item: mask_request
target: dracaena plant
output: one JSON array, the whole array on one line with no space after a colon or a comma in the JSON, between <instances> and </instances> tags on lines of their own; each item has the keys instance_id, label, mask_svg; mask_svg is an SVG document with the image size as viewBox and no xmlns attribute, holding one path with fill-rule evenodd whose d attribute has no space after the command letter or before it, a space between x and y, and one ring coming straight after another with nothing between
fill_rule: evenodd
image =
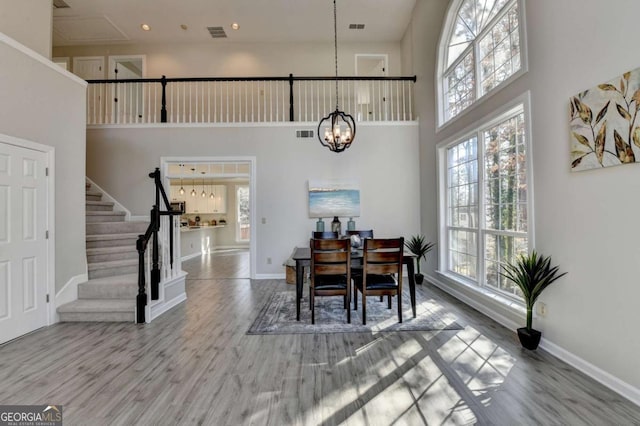
<instances>
[{"instance_id":1,"label":"dracaena plant","mask_svg":"<svg viewBox=\"0 0 640 426\"><path fill-rule=\"evenodd\" d=\"M422 235L414 235L409 241L405 241L405 245L408 250L412 253L417 256L417 273L420 274L420 260L426 258L426 254L435 246L435 243L427 242L425 237Z\"/></svg>"},{"instance_id":2,"label":"dracaena plant","mask_svg":"<svg viewBox=\"0 0 640 426\"><path fill-rule=\"evenodd\" d=\"M528 330L532 330L532 318L533 306L540 295L547 287L567 273L559 273L559 266L551 266L551 256L546 257L534 251L531 254L518 256L516 262L502 266L503 270L500 274L518 286L523 294L527 310L526 327Z\"/></svg>"}]
</instances>

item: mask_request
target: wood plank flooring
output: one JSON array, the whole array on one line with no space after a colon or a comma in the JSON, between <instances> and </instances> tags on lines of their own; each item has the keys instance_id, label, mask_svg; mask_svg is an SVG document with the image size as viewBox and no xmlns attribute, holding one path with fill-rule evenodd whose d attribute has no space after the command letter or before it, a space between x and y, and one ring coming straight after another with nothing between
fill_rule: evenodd
<instances>
[{"instance_id":1,"label":"wood plank flooring","mask_svg":"<svg viewBox=\"0 0 640 426\"><path fill-rule=\"evenodd\" d=\"M0 404L63 404L65 425L173 425L177 424L232 425L388 425L392 424L573 425L640 425L640 408L543 351L531 352L521 349L514 332L506 329L431 286L418 286L418 300L433 299L445 310L454 313L465 330L452 331L255 336L245 334L260 308L273 291L295 291L282 280L250 281L248 277L248 252L225 252L188 260L183 266L189 273L187 280L188 300L149 325L69 323L53 325L0 347Z\"/></svg>"}]
</instances>

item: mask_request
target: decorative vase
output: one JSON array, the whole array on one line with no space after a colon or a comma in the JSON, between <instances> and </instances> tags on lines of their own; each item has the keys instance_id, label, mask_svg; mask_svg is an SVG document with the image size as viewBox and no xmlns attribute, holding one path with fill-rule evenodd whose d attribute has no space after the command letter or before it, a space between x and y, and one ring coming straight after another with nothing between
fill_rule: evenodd
<instances>
[{"instance_id":1,"label":"decorative vase","mask_svg":"<svg viewBox=\"0 0 640 426\"><path fill-rule=\"evenodd\" d=\"M523 347L529 350L536 350L538 346L541 339L541 332L537 330L533 329L527 329L526 327L522 327L517 329L518 336L521 344Z\"/></svg>"},{"instance_id":2,"label":"decorative vase","mask_svg":"<svg viewBox=\"0 0 640 426\"><path fill-rule=\"evenodd\" d=\"M337 232L338 236L342 235L341 234L341 222L340 222L338 217L336 215L331 223L331 231L333 232Z\"/></svg>"},{"instance_id":3,"label":"decorative vase","mask_svg":"<svg viewBox=\"0 0 640 426\"><path fill-rule=\"evenodd\" d=\"M324 232L325 226L324 221L320 217L316 223L316 231L319 232Z\"/></svg>"},{"instance_id":4,"label":"decorative vase","mask_svg":"<svg viewBox=\"0 0 640 426\"><path fill-rule=\"evenodd\" d=\"M353 218L349 218L349 221L347 223L347 230L351 231L355 230L355 220L354 222Z\"/></svg>"}]
</instances>

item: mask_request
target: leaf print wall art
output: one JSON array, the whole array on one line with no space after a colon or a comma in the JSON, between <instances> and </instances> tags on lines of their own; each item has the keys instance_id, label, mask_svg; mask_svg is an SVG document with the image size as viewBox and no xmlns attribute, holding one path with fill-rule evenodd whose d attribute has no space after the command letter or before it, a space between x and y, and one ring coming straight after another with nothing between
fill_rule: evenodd
<instances>
[{"instance_id":1,"label":"leaf print wall art","mask_svg":"<svg viewBox=\"0 0 640 426\"><path fill-rule=\"evenodd\" d=\"M640 67L610 81L580 93L570 98L571 160L571 171L579 171L607 167L640 161L640 119L638 115L640 108Z\"/></svg>"}]
</instances>

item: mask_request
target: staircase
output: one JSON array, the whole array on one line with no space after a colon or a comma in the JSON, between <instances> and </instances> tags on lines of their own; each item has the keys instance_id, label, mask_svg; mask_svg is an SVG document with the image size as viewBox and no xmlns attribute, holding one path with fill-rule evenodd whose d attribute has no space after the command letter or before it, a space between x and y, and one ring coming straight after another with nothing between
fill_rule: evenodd
<instances>
[{"instance_id":1,"label":"staircase","mask_svg":"<svg viewBox=\"0 0 640 426\"><path fill-rule=\"evenodd\" d=\"M60 306L57 310L61 322L135 322L135 303L138 290L137 278L138 264L138 255L136 249L136 241L139 234L144 234L149 224L145 222L125 222L125 212L114 211L114 203L102 200L102 193L93 189L88 182L86 188L86 246L89 280L78 285L78 300Z\"/></svg>"}]
</instances>

